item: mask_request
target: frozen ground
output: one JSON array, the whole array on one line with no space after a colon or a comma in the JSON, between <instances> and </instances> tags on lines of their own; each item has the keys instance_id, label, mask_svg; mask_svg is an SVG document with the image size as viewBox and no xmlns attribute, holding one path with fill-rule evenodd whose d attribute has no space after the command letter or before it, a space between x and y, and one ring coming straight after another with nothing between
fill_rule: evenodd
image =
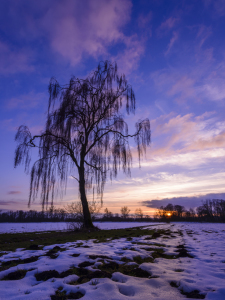
<instances>
[{"instance_id":1,"label":"frozen ground","mask_svg":"<svg viewBox=\"0 0 225 300\"><path fill-rule=\"evenodd\" d=\"M75 299L80 296L82 300L121 300L126 299L141 300L145 299L170 300L183 299L187 298L225 300L225 224L176 223L178 224L155 225L156 231L153 236L141 236L133 238L124 238L109 240L103 243L96 243L92 240L47 246L40 250L27 250L19 249L15 252L7 253L0 257L2 265L7 265L7 261L37 257L37 261L21 264L0 272L0 299L21 300L25 299L40 300L49 299L53 295L52 299ZM18 272L22 272L25 277L19 280L12 280ZM160 229L169 229L165 231L160 233ZM45 272L51 270L55 272Z\"/></svg>"},{"instance_id":2,"label":"frozen ground","mask_svg":"<svg viewBox=\"0 0 225 300\"><path fill-rule=\"evenodd\" d=\"M36 223L0 223L0 233L7 233L26 232L49 231L62 230L66 230L68 227L69 223L63 222L38 222ZM94 222L94 225L100 228L101 229L112 229L127 228L141 226L150 225L154 225L157 223L143 222Z\"/></svg>"}]
</instances>

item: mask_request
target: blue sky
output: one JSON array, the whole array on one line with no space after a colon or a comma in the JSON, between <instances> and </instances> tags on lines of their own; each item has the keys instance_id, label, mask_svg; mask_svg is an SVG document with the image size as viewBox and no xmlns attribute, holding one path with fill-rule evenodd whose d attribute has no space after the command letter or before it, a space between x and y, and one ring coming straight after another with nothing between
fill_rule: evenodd
<instances>
[{"instance_id":1,"label":"blue sky","mask_svg":"<svg viewBox=\"0 0 225 300\"><path fill-rule=\"evenodd\" d=\"M163 200L163 204L179 201L184 203L187 208L199 205L201 199L216 197L224 199L225 193L225 163L225 42L224 38L225 18L225 2L221 0L186 0L181 1L151 0L132 1L128 0L95 1L87 0L42 1L4 0L0 2L0 87L1 92L0 109L0 132L1 136L0 159L0 209L27 209L29 186L29 176L25 174L22 167L13 168L15 146L14 137L19 124L27 124L33 134L41 130L45 122L48 99L47 87L52 75L62 84L68 83L71 75L84 78L95 68L100 60L117 61L119 72L125 73L135 92L137 104L136 114L127 118L131 133L135 130L133 123L139 119L149 117L151 124L152 142L142 163L142 169L138 168L136 150L132 148L133 156L132 178L128 178L121 174L113 182L109 182L105 187L104 206L115 212L119 212L121 206L128 205L132 212L139 206L147 213L152 213L157 205L155 200ZM63 200L56 199L55 204L59 206L78 199L77 186L75 180L69 179L67 193ZM30 208L41 209L39 198Z\"/></svg>"}]
</instances>

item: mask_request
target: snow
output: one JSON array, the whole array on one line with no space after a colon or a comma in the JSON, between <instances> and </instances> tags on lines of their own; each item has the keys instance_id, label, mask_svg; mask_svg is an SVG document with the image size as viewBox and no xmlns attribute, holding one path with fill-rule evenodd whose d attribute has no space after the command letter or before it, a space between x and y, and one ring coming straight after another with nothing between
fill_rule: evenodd
<instances>
[{"instance_id":1,"label":"snow","mask_svg":"<svg viewBox=\"0 0 225 300\"><path fill-rule=\"evenodd\" d=\"M172 234L168 236L162 235L154 239L148 239L149 236L134 237L131 241L124 238L110 240L102 243L94 243L94 240L70 242L64 244L47 246L40 250L28 250L18 249L14 252L7 253L0 257L0 261L4 262L13 259L23 259L33 256L40 256L37 261L16 266L0 272L0 279L10 273L19 269L28 270L25 277L19 280L0 280L0 299L22 300L27 299L50 299L50 295L54 295L59 286L68 293L80 291L84 296L80 299L87 300L100 299L118 300L129 299L138 300L147 299L168 300L185 299L186 295L181 294L196 290L207 299L224 300L225 296L225 224L174 223L149 226L150 229L154 228L158 229L162 228L171 230ZM183 257L168 259L160 257L151 262L144 262L138 266L149 273L149 278L143 278L126 275L115 271L111 278L94 278L85 283L74 285L69 283L78 279L79 275L70 275L63 278L51 278L46 281L36 281L35 274L54 269L60 273L69 269L72 265L76 267L81 263L88 261L94 265L85 268L94 271L104 263L108 263L114 261L120 264L127 264L120 260L125 257L131 259L140 254L142 258L151 256L153 249L164 249L166 255L177 256L178 245L184 245L191 257ZM63 251L59 251L56 260L43 255L56 246L66 249ZM98 258L90 259L88 255L103 255L109 257L102 259ZM177 287L170 286L172 281ZM76 257L70 256L73 254L80 254ZM152 251L146 251L149 246ZM128 261L129 265L134 263Z\"/></svg>"},{"instance_id":2,"label":"snow","mask_svg":"<svg viewBox=\"0 0 225 300\"><path fill-rule=\"evenodd\" d=\"M63 230L67 230L69 223L63 222L40 222L34 223L36 222L32 223L0 223L0 233L8 233L29 232L33 232L52 231ZM128 228L140 226L153 225L157 224L156 223L146 222L94 222L94 225L100 228L101 229L111 229Z\"/></svg>"}]
</instances>

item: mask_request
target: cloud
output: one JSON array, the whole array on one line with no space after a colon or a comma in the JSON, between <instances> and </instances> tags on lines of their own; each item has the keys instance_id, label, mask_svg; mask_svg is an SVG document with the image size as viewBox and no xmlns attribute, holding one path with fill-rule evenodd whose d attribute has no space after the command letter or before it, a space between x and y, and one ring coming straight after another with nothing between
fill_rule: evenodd
<instances>
[{"instance_id":1,"label":"cloud","mask_svg":"<svg viewBox=\"0 0 225 300\"><path fill-rule=\"evenodd\" d=\"M195 81L193 79L186 76L182 76L182 77L177 79L177 80L171 87L167 92L167 95L170 96L175 96L177 99L179 96L179 101L180 103L186 99L186 98L195 97L196 95L196 91L194 88Z\"/></svg>"},{"instance_id":2,"label":"cloud","mask_svg":"<svg viewBox=\"0 0 225 300\"><path fill-rule=\"evenodd\" d=\"M129 0L114 0L108 1L100 0L96 2L90 1L84 1L82 5L77 2L68 2L62 7L61 2L50 11L43 20L43 26L49 34L50 42L53 50L70 61L71 65L75 65L81 62L82 58L86 55L93 56L96 60L101 56L109 58L117 61L121 71L127 74L137 67L139 60L145 49L144 40L136 35L126 36L122 30L125 24L130 20L132 4ZM118 55L112 55L108 53L108 49L117 43L121 43L123 49ZM141 20L145 23L150 21L150 14Z\"/></svg>"},{"instance_id":3,"label":"cloud","mask_svg":"<svg viewBox=\"0 0 225 300\"><path fill-rule=\"evenodd\" d=\"M145 50L144 43L142 40L141 42L137 36L138 35L134 35L123 40L126 45L126 47L123 52L119 53L116 57L113 58L113 60L117 61L119 68L119 72L128 75L132 72L132 70L137 68L140 58L143 54Z\"/></svg>"},{"instance_id":4,"label":"cloud","mask_svg":"<svg viewBox=\"0 0 225 300\"><path fill-rule=\"evenodd\" d=\"M128 70L136 67L140 57L143 53L144 44L143 39L136 35L127 35L123 32L125 27L131 19L132 4L131 0L111 0L107 1L103 0L94 1L90 0L76 1L64 1L50 0L44 3L20 1L14 2L9 0L7 4L0 4L1 11L1 17L11 25L5 33L11 36L17 44L18 52L12 50L6 45L0 44L0 72L7 73L14 73L20 71L32 71L33 69L30 63L30 56L28 50L20 49L21 41L30 46L32 42L44 42L45 47L35 49L36 53L31 53L37 55L37 50L44 51L49 50L55 54L58 61L62 59L67 62L72 66L82 63L85 58L91 57L95 59L112 59L118 55L113 53L109 50L117 51L114 45L119 44L122 59L128 59L124 64ZM139 25L143 25L150 21L151 13L139 20ZM11 22L5 19L5 15L8 15ZM50 54L42 52L42 56Z\"/></svg>"},{"instance_id":5,"label":"cloud","mask_svg":"<svg viewBox=\"0 0 225 300\"><path fill-rule=\"evenodd\" d=\"M197 45L197 47L193 46L196 50L191 56L187 52L185 58L187 58L185 69L183 66L171 67L159 70L151 73L150 77L152 80L159 97L169 99L174 102L182 105L186 104L191 105L198 104L204 101L217 101L222 103L225 97L224 79L225 73L225 62L214 62L213 53L212 49L201 50L203 49ZM189 60L189 57L195 58L194 62ZM176 60L179 66L179 59Z\"/></svg>"},{"instance_id":6,"label":"cloud","mask_svg":"<svg viewBox=\"0 0 225 300\"><path fill-rule=\"evenodd\" d=\"M203 1L205 5L210 11L211 12L213 12L213 15L216 17L221 17L225 15L225 4L224 0L203 0Z\"/></svg>"},{"instance_id":7,"label":"cloud","mask_svg":"<svg viewBox=\"0 0 225 300\"><path fill-rule=\"evenodd\" d=\"M9 45L0 41L0 74L8 75L10 74L14 74L18 72L30 72L34 71L34 68L31 63L31 52L27 50L23 49L17 50L12 49Z\"/></svg>"},{"instance_id":8,"label":"cloud","mask_svg":"<svg viewBox=\"0 0 225 300\"><path fill-rule=\"evenodd\" d=\"M170 99L179 104L183 104L188 101L198 101L199 97L199 88L196 87L196 76L191 76L188 72L184 73L180 70L164 69L152 73L151 78L153 81L159 95L162 94L162 96Z\"/></svg>"},{"instance_id":9,"label":"cloud","mask_svg":"<svg viewBox=\"0 0 225 300\"><path fill-rule=\"evenodd\" d=\"M225 147L225 131L222 132L216 135L211 137L209 140L202 138L200 138L194 141L194 143L193 143L186 148L187 152L189 150L201 150L213 148L220 148Z\"/></svg>"},{"instance_id":10,"label":"cloud","mask_svg":"<svg viewBox=\"0 0 225 300\"><path fill-rule=\"evenodd\" d=\"M18 201L11 200L7 200L3 201L5 200L0 200L0 206L14 206L20 204L20 202Z\"/></svg>"},{"instance_id":11,"label":"cloud","mask_svg":"<svg viewBox=\"0 0 225 300\"><path fill-rule=\"evenodd\" d=\"M101 55L107 55L107 47L119 42L123 42L126 38L122 32L123 26L129 21L130 17L132 4L129 0L114 0L108 1L100 0L96 2L86 0L81 2L75 1L57 2L46 14L42 20L41 23L42 28L48 33L52 49L59 54L70 61L73 66L79 63L84 55L89 55L95 58Z\"/></svg>"},{"instance_id":12,"label":"cloud","mask_svg":"<svg viewBox=\"0 0 225 300\"><path fill-rule=\"evenodd\" d=\"M219 82L212 84L208 83L202 86L202 92L207 95L208 95L208 99L214 101L224 101L225 99L225 88L224 84L218 84Z\"/></svg>"},{"instance_id":13,"label":"cloud","mask_svg":"<svg viewBox=\"0 0 225 300\"><path fill-rule=\"evenodd\" d=\"M166 56L169 54L174 44L178 39L178 32L175 32L174 30L173 34L172 38L171 38L169 43L167 47L167 49L165 53Z\"/></svg>"},{"instance_id":14,"label":"cloud","mask_svg":"<svg viewBox=\"0 0 225 300\"><path fill-rule=\"evenodd\" d=\"M147 36L150 37L152 36L152 25L151 27L150 22L152 19L152 14L151 10L148 14L144 15L145 14L140 14L138 18L138 26L143 32L143 30L145 31Z\"/></svg>"},{"instance_id":15,"label":"cloud","mask_svg":"<svg viewBox=\"0 0 225 300\"><path fill-rule=\"evenodd\" d=\"M13 123L13 119L11 118L12 119L7 119L0 121L0 128L6 130L13 130L15 133L15 127L11 124Z\"/></svg>"},{"instance_id":16,"label":"cloud","mask_svg":"<svg viewBox=\"0 0 225 300\"><path fill-rule=\"evenodd\" d=\"M220 120L215 113L216 112L210 111L195 117L193 114L177 115L174 112L167 115L163 115L151 121L152 135L152 143L151 148L147 149L147 158L141 162L141 171L138 170L138 163L136 149L132 147L133 163L134 170L132 172L135 176L119 183L126 187L130 193L129 197L138 198L143 200L160 198L167 199L184 196L193 197L200 194L224 193L224 179L225 174L222 168L225 162L225 122Z\"/></svg>"},{"instance_id":17,"label":"cloud","mask_svg":"<svg viewBox=\"0 0 225 300\"><path fill-rule=\"evenodd\" d=\"M165 35L178 24L179 20L179 18L171 17L169 18L162 23L161 24L159 27L156 32L158 37L161 37Z\"/></svg>"},{"instance_id":18,"label":"cloud","mask_svg":"<svg viewBox=\"0 0 225 300\"><path fill-rule=\"evenodd\" d=\"M195 167L204 165L210 162L213 165L225 157L225 122L219 118L213 110L196 116L194 114L176 115L175 111L168 114L164 114L155 119L151 120L151 124L152 140L151 147L147 148L147 153L142 162L142 166L148 166L152 168L158 166L165 166L169 165L178 166L185 166L185 168ZM133 144L131 148L133 159L133 166L137 164L138 166L138 153L135 145ZM145 118L149 115L135 115L136 118ZM148 112L148 109L143 108L143 112Z\"/></svg>"},{"instance_id":19,"label":"cloud","mask_svg":"<svg viewBox=\"0 0 225 300\"><path fill-rule=\"evenodd\" d=\"M7 194L13 195L16 194L21 194L21 191L9 191Z\"/></svg>"},{"instance_id":20,"label":"cloud","mask_svg":"<svg viewBox=\"0 0 225 300\"><path fill-rule=\"evenodd\" d=\"M145 28L149 23L152 19L152 13L151 11L145 15L143 14L139 15L138 20L138 26L141 28Z\"/></svg>"},{"instance_id":21,"label":"cloud","mask_svg":"<svg viewBox=\"0 0 225 300\"><path fill-rule=\"evenodd\" d=\"M212 149L221 148L225 147L225 122L219 120L214 116L214 112L209 112L198 116L191 114L173 116L173 114L163 115L156 119L151 121L152 128L153 140L161 136L161 143L154 144L152 146L151 153L155 155L171 155L175 154L188 153L192 151L205 150Z\"/></svg>"},{"instance_id":22,"label":"cloud","mask_svg":"<svg viewBox=\"0 0 225 300\"><path fill-rule=\"evenodd\" d=\"M206 200L207 199L221 199L225 200L225 193L211 193L209 194L205 194L196 196L184 197L180 197L166 198L159 200L149 200L143 201L140 203L144 206L151 208L160 208L160 206L165 206L170 203L174 205L181 205L185 207L186 209L198 207L198 206L202 205L202 201Z\"/></svg>"},{"instance_id":23,"label":"cloud","mask_svg":"<svg viewBox=\"0 0 225 300\"><path fill-rule=\"evenodd\" d=\"M213 1L214 3L214 8L217 14L217 15L221 17L225 15L225 4L224 0L215 0Z\"/></svg>"},{"instance_id":24,"label":"cloud","mask_svg":"<svg viewBox=\"0 0 225 300\"><path fill-rule=\"evenodd\" d=\"M48 99L48 95L47 97L46 93L34 93L32 90L30 93L21 95L17 97L14 97L8 100L6 105L8 109L12 110L13 109L20 109L25 110L29 109L34 108L42 104L44 100Z\"/></svg>"},{"instance_id":25,"label":"cloud","mask_svg":"<svg viewBox=\"0 0 225 300\"><path fill-rule=\"evenodd\" d=\"M210 36L211 36L212 32L211 28L209 27L203 26L205 25L200 25L198 30L197 37L198 41L199 39L199 46L201 47Z\"/></svg>"},{"instance_id":26,"label":"cloud","mask_svg":"<svg viewBox=\"0 0 225 300\"><path fill-rule=\"evenodd\" d=\"M205 100L210 101L223 101L225 95L224 86L224 82L222 79L225 75L225 64L218 54L218 50L210 38L214 35L213 27L202 24L198 25L190 26L186 28L186 29L193 38L190 40L184 37L183 27L174 28L169 33L173 32L172 36L171 36L164 53L165 57L168 61L168 67L156 71L151 74L151 77L157 90L158 98L168 98L179 104L190 104L204 102ZM169 55L173 53L176 53L175 63L171 63ZM223 51L220 55L224 56Z\"/></svg>"}]
</instances>

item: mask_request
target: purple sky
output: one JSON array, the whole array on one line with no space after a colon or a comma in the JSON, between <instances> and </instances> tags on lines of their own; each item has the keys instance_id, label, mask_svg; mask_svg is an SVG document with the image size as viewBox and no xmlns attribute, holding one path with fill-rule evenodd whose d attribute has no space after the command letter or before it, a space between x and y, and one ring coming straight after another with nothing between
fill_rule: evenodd
<instances>
[{"instance_id":1,"label":"purple sky","mask_svg":"<svg viewBox=\"0 0 225 300\"><path fill-rule=\"evenodd\" d=\"M142 207L145 212L152 212L158 204L157 200L163 199L162 204L179 202L188 208L199 205L199 199L214 198L225 198L225 49L224 29L225 25L225 0L151 0L130 1L126 0L66 0L30 1L20 0L1 0L0 5L0 87L1 91L0 130L1 137L0 158L0 209L27 209L29 186L29 176L24 173L23 167L13 168L15 146L14 138L18 125L25 124L35 133L42 129L45 121L48 98L47 86L52 75L62 84L68 83L71 75L84 78L96 67L99 61L107 59L118 63L119 72L125 73L135 92L137 103L136 114L126 119L130 126L130 133L135 132L134 123L139 119L148 117L151 121L152 143L142 164L142 169L138 168L136 150L132 149L134 158L133 162L132 177L128 178L121 174L111 183L105 184L104 205L114 212L119 212L121 206L128 205L133 213L137 207ZM69 178L67 193L63 200L56 200L55 205L62 205L78 199L77 182ZM42 209L38 198L31 208Z\"/></svg>"}]
</instances>

